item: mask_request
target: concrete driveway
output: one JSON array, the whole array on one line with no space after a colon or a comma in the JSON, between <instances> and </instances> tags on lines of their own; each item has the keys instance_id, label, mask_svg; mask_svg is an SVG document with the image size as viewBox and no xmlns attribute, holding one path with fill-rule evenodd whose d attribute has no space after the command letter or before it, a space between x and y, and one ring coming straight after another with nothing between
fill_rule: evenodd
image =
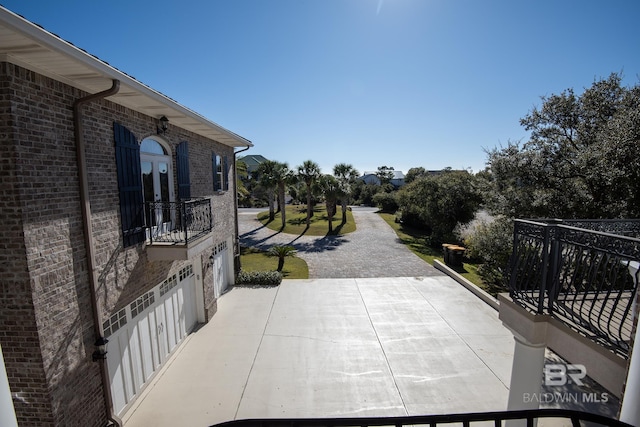
<instances>
[{"instance_id":1,"label":"concrete driveway","mask_svg":"<svg viewBox=\"0 0 640 427\"><path fill-rule=\"evenodd\" d=\"M513 345L513 336L498 320L497 313L446 275L420 278L386 278L290 280L275 288L234 288L219 300L219 310L212 321L190 336L167 366L147 388L126 417L126 427L187 425L205 426L233 419L265 417L318 417L432 414L506 409Z\"/></svg>"},{"instance_id":2,"label":"concrete driveway","mask_svg":"<svg viewBox=\"0 0 640 427\"><path fill-rule=\"evenodd\" d=\"M357 225L356 231L342 236L299 236L276 232L265 227L256 218L257 213L265 209L239 209L239 227L240 241L243 246L257 247L265 249L274 245L293 245L298 251L298 255L308 263L310 278L355 278L378 277L417 277L439 275L443 274L410 251L405 245L400 242L396 234L376 212L376 208L353 207L352 212Z\"/></svg>"}]
</instances>

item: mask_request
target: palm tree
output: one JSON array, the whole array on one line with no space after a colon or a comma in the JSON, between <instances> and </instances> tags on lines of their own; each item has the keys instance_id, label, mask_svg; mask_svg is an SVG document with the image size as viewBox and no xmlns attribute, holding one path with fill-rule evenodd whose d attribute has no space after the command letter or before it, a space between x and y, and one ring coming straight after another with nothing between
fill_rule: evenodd
<instances>
[{"instance_id":1,"label":"palm tree","mask_svg":"<svg viewBox=\"0 0 640 427\"><path fill-rule=\"evenodd\" d=\"M293 246L286 246L276 245L269 248L268 253L269 256L276 257L278 258L278 264L277 271L281 272L284 265L285 259L287 257L291 257L295 256L297 252Z\"/></svg>"},{"instance_id":2,"label":"palm tree","mask_svg":"<svg viewBox=\"0 0 640 427\"><path fill-rule=\"evenodd\" d=\"M318 164L310 160L306 160L308 161L304 161L302 165L298 166L298 178L304 182L306 186L307 194L307 212L306 225L309 226L310 224L310 219L312 215L312 185L318 180L321 175L320 168Z\"/></svg>"},{"instance_id":3,"label":"palm tree","mask_svg":"<svg viewBox=\"0 0 640 427\"><path fill-rule=\"evenodd\" d=\"M236 160L236 190L238 199L243 199L250 194L244 183L243 179L245 179L249 176L247 164L241 160Z\"/></svg>"},{"instance_id":4,"label":"palm tree","mask_svg":"<svg viewBox=\"0 0 640 427\"><path fill-rule=\"evenodd\" d=\"M286 222L285 197L286 187L287 184L292 181L293 173L289 168L287 163L276 162L276 166L273 172L273 177L276 183L277 189L278 201L278 205L281 215L282 228L284 229Z\"/></svg>"},{"instance_id":5,"label":"palm tree","mask_svg":"<svg viewBox=\"0 0 640 427\"><path fill-rule=\"evenodd\" d=\"M261 186L266 190L267 194L269 209L269 221L273 221L275 217L274 201L276 188L278 183L275 178L275 172L278 167L278 162L268 160L258 165L256 171L259 177L258 179Z\"/></svg>"},{"instance_id":6,"label":"palm tree","mask_svg":"<svg viewBox=\"0 0 640 427\"><path fill-rule=\"evenodd\" d=\"M337 209L336 206L337 199L342 196L342 191L338 181L333 175L323 175L320 181L320 185L325 199L328 221L328 232L332 234L333 230L332 221Z\"/></svg>"},{"instance_id":7,"label":"palm tree","mask_svg":"<svg viewBox=\"0 0 640 427\"><path fill-rule=\"evenodd\" d=\"M342 222L343 224L347 222L347 204L352 192L352 186L359 175L359 172L350 164L341 163L334 166L333 172L341 187L342 193L341 201L342 217Z\"/></svg>"}]
</instances>

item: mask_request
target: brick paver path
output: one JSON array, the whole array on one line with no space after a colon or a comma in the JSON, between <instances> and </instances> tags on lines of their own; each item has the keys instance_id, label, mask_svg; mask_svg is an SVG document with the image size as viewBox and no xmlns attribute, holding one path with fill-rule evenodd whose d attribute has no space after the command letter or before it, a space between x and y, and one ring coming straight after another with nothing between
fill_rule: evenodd
<instances>
[{"instance_id":1,"label":"brick paver path","mask_svg":"<svg viewBox=\"0 0 640 427\"><path fill-rule=\"evenodd\" d=\"M379 277L417 277L439 275L443 274L423 261L402 244L395 233L373 209L355 207L353 213L357 228L355 232L340 236L300 236L276 232L265 227L256 219L257 211L240 209L239 218L239 228L241 245L265 249L274 245L293 245L298 251L298 256L304 259L309 265L309 278L356 278Z\"/></svg>"}]
</instances>

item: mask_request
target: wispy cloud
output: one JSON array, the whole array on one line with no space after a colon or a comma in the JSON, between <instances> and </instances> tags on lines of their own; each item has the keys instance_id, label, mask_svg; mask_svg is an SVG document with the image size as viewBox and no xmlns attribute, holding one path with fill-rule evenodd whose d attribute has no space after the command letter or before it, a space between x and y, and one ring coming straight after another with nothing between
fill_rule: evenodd
<instances>
[{"instance_id":1,"label":"wispy cloud","mask_svg":"<svg viewBox=\"0 0 640 427\"><path fill-rule=\"evenodd\" d=\"M377 13L376 11L377 16L379 14L383 4L384 0L378 0Z\"/></svg>"}]
</instances>

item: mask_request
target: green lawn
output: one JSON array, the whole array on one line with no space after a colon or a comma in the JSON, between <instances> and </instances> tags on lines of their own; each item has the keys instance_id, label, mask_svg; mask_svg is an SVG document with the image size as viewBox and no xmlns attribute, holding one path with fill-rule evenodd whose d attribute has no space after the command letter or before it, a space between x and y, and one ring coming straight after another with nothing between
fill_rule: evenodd
<instances>
[{"instance_id":1,"label":"green lawn","mask_svg":"<svg viewBox=\"0 0 640 427\"><path fill-rule=\"evenodd\" d=\"M444 263L442 252L440 249L436 249L429 246L425 243L426 234L419 230L405 226L395 221L395 215L386 213L378 213L394 230L403 244L407 245L414 253L431 265L433 265L435 258ZM469 263L463 263L463 267L455 271L482 289L495 295L497 291L485 285L477 272L478 265Z\"/></svg>"},{"instance_id":2,"label":"green lawn","mask_svg":"<svg viewBox=\"0 0 640 427\"><path fill-rule=\"evenodd\" d=\"M269 257L267 253L254 248L243 248L241 250L241 269L247 271L272 271L277 269L278 257ZM298 257L286 257L282 273L284 279L309 279L308 267L305 261Z\"/></svg>"},{"instance_id":3,"label":"green lawn","mask_svg":"<svg viewBox=\"0 0 640 427\"><path fill-rule=\"evenodd\" d=\"M288 234L299 235L303 234L311 236L340 235L346 234L355 231L356 225L351 210L347 211L347 223L341 224L342 217L341 210L339 206L332 222L334 231L328 234L328 219L325 205L318 205L314 207L310 225L307 229L306 220L306 205L286 205L286 226L282 230L282 226L280 213L276 213L274 221L269 221L269 211L258 213L258 220L272 230L276 231L280 231Z\"/></svg>"}]
</instances>

